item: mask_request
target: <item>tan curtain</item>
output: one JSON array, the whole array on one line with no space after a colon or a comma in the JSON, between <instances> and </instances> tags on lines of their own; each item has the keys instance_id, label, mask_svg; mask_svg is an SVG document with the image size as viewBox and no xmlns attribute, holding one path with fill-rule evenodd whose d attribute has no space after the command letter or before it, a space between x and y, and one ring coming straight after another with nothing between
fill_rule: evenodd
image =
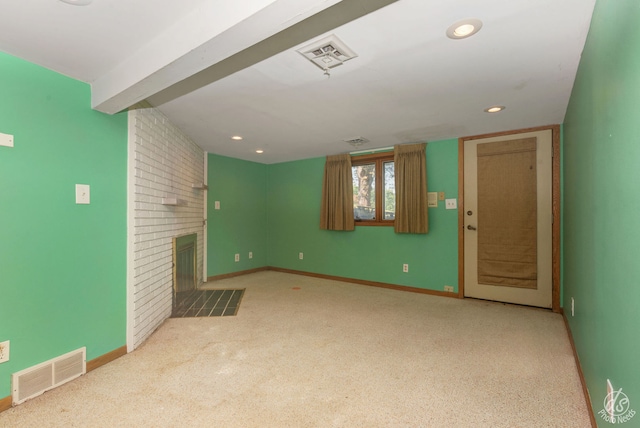
<instances>
[{"instance_id":1,"label":"tan curtain","mask_svg":"<svg viewBox=\"0 0 640 428\"><path fill-rule=\"evenodd\" d=\"M426 143L410 144L396 145L394 151L396 202L395 233L407 233L424 234L428 233L427 189L426 166Z\"/></svg>"},{"instance_id":2,"label":"tan curtain","mask_svg":"<svg viewBox=\"0 0 640 428\"><path fill-rule=\"evenodd\" d=\"M323 185L320 222L320 228L326 230L334 230L353 231L355 227L353 208L353 187L351 161L351 156L348 154L341 154L342 155L327 156L325 165Z\"/></svg>"}]
</instances>

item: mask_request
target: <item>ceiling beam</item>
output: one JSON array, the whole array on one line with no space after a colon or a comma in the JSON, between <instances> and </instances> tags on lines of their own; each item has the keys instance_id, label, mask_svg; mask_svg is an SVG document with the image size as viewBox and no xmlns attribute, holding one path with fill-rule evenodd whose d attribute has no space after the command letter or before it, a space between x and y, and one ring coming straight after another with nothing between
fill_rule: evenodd
<instances>
[{"instance_id":1,"label":"ceiling beam","mask_svg":"<svg viewBox=\"0 0 640 428\"><path fill-rule=\"evenodd\" d=\"M223 60L159 92L148 99L152 105L158 106L198 89L286 50L317 36L321 35L338 27L398 0L344 0L339 3L325 9Z\"/></svg>"},{"instance_id":2,"label":"ceiling beam","mask_svg":"<svg viewBox=\"0 0 640 428\"><path fill-rule=\"evenodd\" d=\"M219 2L215 11L211 8L199 8L154 40L138 53L92 84L92 108L112 115L146 99L154 105L159 105L202 87L367 14L398 0L253 0L254 9L243 7L245 14L248 9L250 15L244 16L235 10L226 21L220 22L218 15L222 13ZM202 23L216 15L214 34ZM191 43L185 43L185 34L192 34L191 28L196 28L197 37L189 37ZM270 4L257 10L265 2Z\"/></svg>"}]
</instances>

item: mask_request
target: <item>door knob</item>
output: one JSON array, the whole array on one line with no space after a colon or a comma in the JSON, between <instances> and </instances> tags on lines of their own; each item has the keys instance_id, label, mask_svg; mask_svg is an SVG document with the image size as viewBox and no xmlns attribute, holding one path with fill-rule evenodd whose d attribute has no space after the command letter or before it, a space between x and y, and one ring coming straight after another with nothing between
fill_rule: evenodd
<instances>
[{"instance_id":1,"label":"door knob","mask_svg":"<svg viewBox=\"0 0 640 428\"><path fill-rule=\"evenodd\" d=\"M467 227L468 230L473 230L473 231L477 230L476 227L469 225Z\"/></svg>"}]
</instances>

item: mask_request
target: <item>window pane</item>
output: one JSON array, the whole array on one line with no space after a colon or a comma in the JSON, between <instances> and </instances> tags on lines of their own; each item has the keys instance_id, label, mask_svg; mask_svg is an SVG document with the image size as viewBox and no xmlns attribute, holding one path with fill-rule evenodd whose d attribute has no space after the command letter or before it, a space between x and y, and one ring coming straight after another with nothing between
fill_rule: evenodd
<instances>
[{"instance_id":1,"label":"window pane","mask_svg":"<svg viewBox=\"0 0 640 428\"><path fill-rule=\"evenodd\" d=\"M354 216L355 220L372 220L376 218L375 207L375 164L365 164L352 167L353 190L354 212Z\"/></svg>"},{"instance_id":2,"label":"window pane","mask_svg":"<svg viewBox=\"0 0 640 428\"><path fill-rule=\"evenodd\" d=\"M383 179L384 185L384 193L385 197L384 202L384 220L395 220L395 208L396 204L395 199L395 185L394 162L392 161L390 162L384 162L384 175Z\"/></svg>"}]
</instances>

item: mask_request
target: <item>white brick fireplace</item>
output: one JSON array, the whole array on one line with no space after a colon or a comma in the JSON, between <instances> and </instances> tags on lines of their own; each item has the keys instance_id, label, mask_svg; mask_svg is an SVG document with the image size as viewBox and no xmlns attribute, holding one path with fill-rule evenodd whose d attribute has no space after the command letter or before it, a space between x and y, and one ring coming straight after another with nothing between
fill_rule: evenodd
<instances>
[{"instance_id":1,"label":"white brick fireplace","mask_svg":"<svg viewBox=\"0 0 640 428\"><path fill-rule=\"evenodd\" d=\"M203 283L204 204L205 190L194 188L194 184L205 182L204 172L205 162L203 150L187 137L160 112L148 105L141 105L129 111L128 195L127 342L129 351L137 348L172 313L172 241L174 237L197 233L197 284Z\"/></svg>"}]
</instances>

